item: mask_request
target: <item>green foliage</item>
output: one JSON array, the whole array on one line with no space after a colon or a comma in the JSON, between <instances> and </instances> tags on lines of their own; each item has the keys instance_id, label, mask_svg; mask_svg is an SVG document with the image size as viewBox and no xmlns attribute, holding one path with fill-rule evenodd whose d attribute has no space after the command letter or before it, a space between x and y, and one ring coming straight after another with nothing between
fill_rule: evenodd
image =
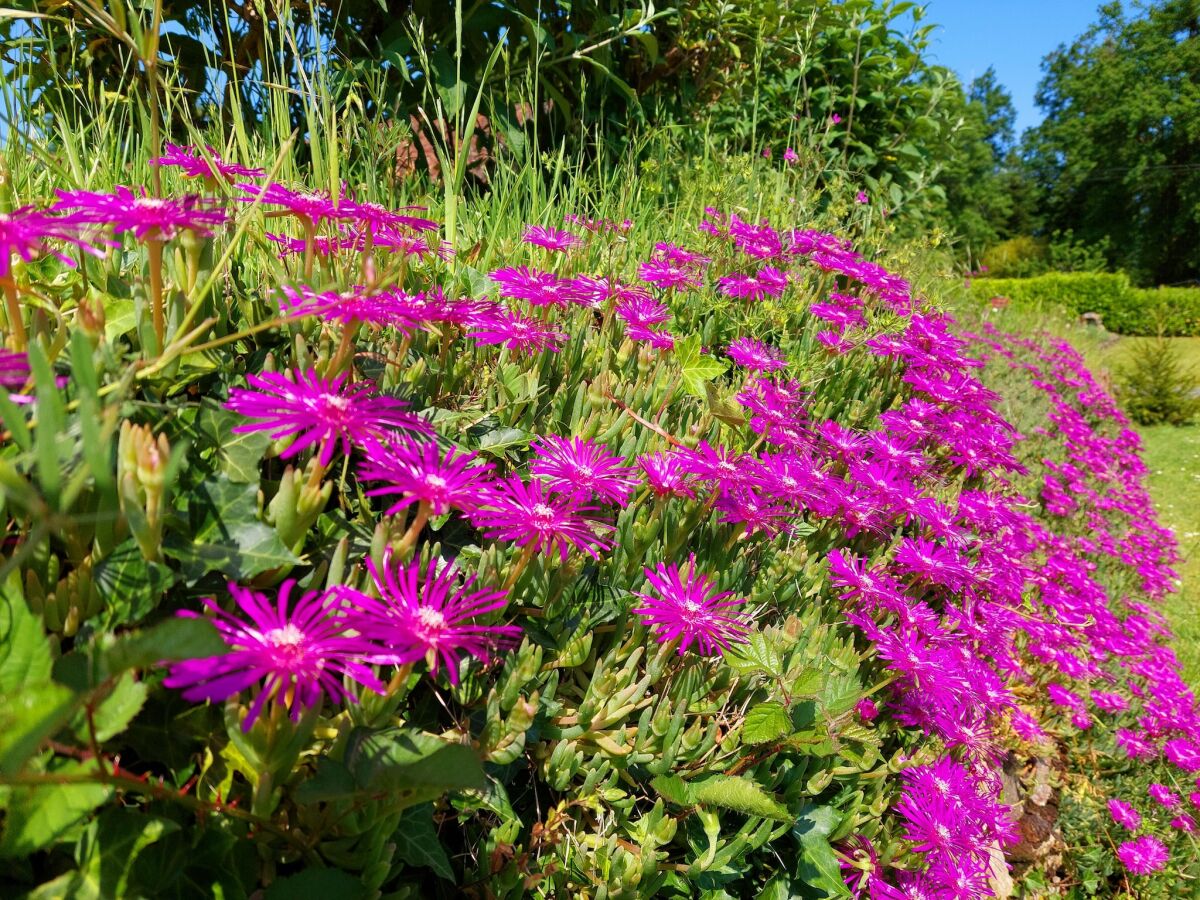
<instances>
[{"instance_id":1,"label":"green foliage","mask_svg":"<svg viewBox=\"0 0 1200 900\"><path fill-rule=\"evenodd\" d=\"M989 247L980 257L980 268L989 278L1027 278L1054 272L1103 272L1107 267L1106 255L1109 248L1109 242L1106 237L1093 244L1075 239L1072 230L1064 232L1056 230L1047 238L1037 238L1027 235L1019 235Z\"/></svg>"},{"instance_id":2,"label":"green foliage","mask_svg":"<svg viewBox=\"0 0 1200 900\"><path fill-rule=\"evenodd\" d=\"M1048 56L1037 99L1046 119L1025 138L1032 173L1045 194L1048 227L1072 228L1080 240L1096 244L1107 237L1110 263L1131 273L1136 282L1178 284L1200 277L1200 169L1194 164L1200 156L1200 94L1194 74L1200 70L1200 15L1193 0L1155 0L1127 12L1119 2L1101 6L1098 21L1070 46L1063 46Z\"/></svg>"},{"instance_id":3,"label":"green foliage","mask_svg":"<svg viewBox=\"0 0 1200 900\"><path fill-rule=\"evenodd\" d=\"M1200 374L1185 367L1176 344L1164 338L1140 341L1130 350L1131 362L1117 373L1117 396L1128 415L1137 423L1146 426L1164 424L1178 426L1192 423L1200 412Z\"/></svg>"},{"instance_id":4,"label":"green foliage","mask_svg":"<svg viewBox=\"0 0 1200 900\"><path fill-rule=\"evenodd\" d=\"M1133 288L1124 274L1079 273L1050 273L1029 278L976 278L970 282L970 293L977 302L989 303L996 297L1006 298L1019 306L1036 310L1047 310L1060 305L1076 315L1095 312L1101 315L1104 327L1115 333L1138 336L1181 336L1200 335L1200 288Z\"/></svg>"}]
</instances>

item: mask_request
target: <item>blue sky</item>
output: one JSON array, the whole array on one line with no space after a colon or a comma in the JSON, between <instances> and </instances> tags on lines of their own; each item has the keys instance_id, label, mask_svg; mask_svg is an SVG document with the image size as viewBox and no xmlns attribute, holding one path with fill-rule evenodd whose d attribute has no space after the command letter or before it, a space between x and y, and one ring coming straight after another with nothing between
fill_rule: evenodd
<instances>
[{"instance_id":1,"label":"blue sky","mask_svg":"<svg viewBox=\"0 0 1200 900\"><path fill-rule=\"evenodd\" d=\"M1036 87L1042 76L1040 64L1043 57L1062 43L1069 43L1098 19L1099 0L927 0L926 22L941 26L932 33L932 61L953 69L966 84L990 65L995 68L999 82L1011 93L1018 116L1018 132L1041 121L1041 114L1034 102Z\"/></svg>"}]
</instances>

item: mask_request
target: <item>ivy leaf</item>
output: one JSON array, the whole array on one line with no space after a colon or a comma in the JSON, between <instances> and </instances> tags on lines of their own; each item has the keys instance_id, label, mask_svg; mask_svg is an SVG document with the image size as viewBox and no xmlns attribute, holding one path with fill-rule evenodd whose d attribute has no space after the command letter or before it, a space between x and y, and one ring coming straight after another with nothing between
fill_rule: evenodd
<instances>
[{"instance_id":1,"label":"ivy leaf","mask_svg":"<svg viewBox=\"0 0 1200 900\"><path fill-rule=\"evenodd\" d=\"M748 710L743 723L741 737L743 744L762 744L774 741L788 734L791 730L791 718L783 705L775 702L764 702Z\"/></svg>"},{"instance_id":2,"label":"ivy leaf","mask_svg":"<svg viewBox=\"0 0 1200 900\"><path fill-rule=\"evenodd\" d=\"M134 540L130 539L115 548L94 566L93 575L97 591L104 603L105 622L110 627L137 623L154 609L175 580L175 573L163 563L146 561Z\"/></svg>"},{"instance_id":3,"label":"ivy leaf","mask_svg":"<svg viewBox=\"0 0 1200 900\"><path fill-rule=\"evenodd\" d=\"M432 818L432 805L426 804L405 811L399 827L393 837L398 858L409 866L430 868L440 877L451 882L455 881L454 872L445 850L438 837Z\"/></svg>"},{"instance_id":4,"label":"ivy leaf","mask_svg":"<svg viewBox=\"0 0 1200 900\"><path fill-rule=\"evenodd\" d=\"M724 374L726 367L723 362L709 355L701 353L701 336L693 334L678 342L675 347L675 356L681 368L683 389L688 393L701 399L707 399L706 383Z\"/></svg>"},{"instance_id":5,"label":"ivy leaf","mask_svg":"<svg viewBox=\"0 0 1200 900\"><path fill-rule=\"evenodd\" d=\"M340 900L364 900L372 895L360 880L341 870L329 868L311 868L297 874L274 881L264 894L264 900L329 900L333 898Z\"/></svg>"},{"instance_id":6,"label":"ivy leaf","mask_svg":"<svg viewBox=\"0 0 1200 900\"><path fill-rule=\"evenodd\" d=\"M792 828L792 834L800 844L801 850L797 865L797 877L806 885L823 890L826 897L849 897L849 892L843 880L837 857L829 843L829 838L841 821L842 816L835 808L807 803L801 811Z\"/></svg>"},{"instance_id":7,"label":"ivy leaf","mask_svg":"<svg viewBox=\"0 0 1200 900\"><path fill-rule=\"evenodd\" d=\"M145 814L134 810L118 807L104 810L88 827L81 838L77 850L80 867L66 896L124 897L131 895L130 874L139 856L147 848L167 835L180 831L179 824L169 819Z\"/></svg>"}]
</instances>

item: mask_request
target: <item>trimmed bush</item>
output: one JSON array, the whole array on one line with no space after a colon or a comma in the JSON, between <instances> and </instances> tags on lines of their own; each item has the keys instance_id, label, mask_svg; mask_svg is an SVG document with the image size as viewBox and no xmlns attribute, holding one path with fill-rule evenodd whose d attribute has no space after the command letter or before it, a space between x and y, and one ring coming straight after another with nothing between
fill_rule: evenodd
<instances>
[{"instance_id":1,"label":"trimmed bush","mask_svg":"<svg viewBox=\"0 0 1200 900\"><path fill-rule=\"evenodd\" d=\"M1134 288L1124 273L1062 273L1056 272L1029 278L984 278L971 281L970 291L973 298L985 303L997 296L1002 296L1028 309L1043 310L1058 306L1080 315L1091 312L1101 314L1106 329L1120 334L1140 336L1200 336L1200 288Z\"/></svg>"}]
</instances>

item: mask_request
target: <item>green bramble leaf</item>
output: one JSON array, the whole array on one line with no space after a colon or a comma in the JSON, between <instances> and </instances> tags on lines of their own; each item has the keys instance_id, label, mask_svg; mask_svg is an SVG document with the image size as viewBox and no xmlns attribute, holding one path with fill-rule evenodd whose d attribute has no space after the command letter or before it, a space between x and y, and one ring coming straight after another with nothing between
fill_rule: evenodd
<instances>
[{"instance_id":1,"label":"green bramble leaf","mask_svg":"<svg viewBox=\"0 0 1200 900\"><path fill-rule=\"evenodd\" d=\"M144 683L135 679L132 672L126 671L119 678L108 695L96 706L92 716L96 732L96 738L100 741L107 741L124 731L143 706L147 697L148 689Z\"/></svg>"},{"instance_id":2,"label":"green bramble leaf","mask_svg":"<svg viewBox=\"0 0 1200 900\"><path fill-rule=\"evenodd\" d=\"M13 787L9 794L0 842L0 858L21 857L52 844L64 836L111 796L112 787L93 783L70 783ZM68 778L85 775L94 769L95 762L84 762L64 761L46 773L51 776L58 775Z\"/></svg>"},{"instance_id":3,"label":"green bramble leaf","mask_svg":"<svg viewBox=\"0 0 1200 900\"><path fill-rule=\"evenodd\" d=\"M29 610L20 587L19 572L15 569L0 594L0 695L13 698L26 686L49 682L52 670L52 653L41 619Z\"/></svg>"},{"instance_id":4,"label":"green bramble leaf","mask_svg":"<svg viewBox=\"0 0 1200 900\"><path fill-rule=\"evenodd\" d=\"M203 618L179 618L170 619L150 628L117 638L104 652L104 661L110 673L115 674L129 669L150 667L164 661L206 657L223 654L228 648L211 622Z\"/></svg>"},{"instance_id":5,"label":"green bramble leaf","mask_svg":"<svg viewBox=\"0 0 1200 900\"><path fill-rule=\"evenodd\" d=\"M17 692L3 694L7 699L0 706L0 774L16 775L50 737L65 725L78 705L79 697L68 688L53 682L25 686Z\"/></svg>"},{"instance_id":6,"label":"green bramble leaf","mask_svg":"<svg viewBox=\"0 0 1200 900\"><path fill-rule=\"evenodd\" d=\"M683 389L688 393L701 399L707 399L706 383L724 374L726 367L724 363L710 355L701 353L701 335L691 335L675 344L675 357L681 368Z\"/></svg>"},{"instance_id":7,"label":"green bramble leaf","mask_svg":"<svg viewBox=\"0 0 1200 900\"><path fill-rule=\"evenodd\" d=\"M741 737L743 744L760 744L772 742L787 735L792 729L791 719L787 710L782 704L774 702L765 702L752 707L746 714L742 728Z\"/></svg>"},{"instance_id":8,"label":"green bramble leaf","mask_svg":"<svg viewBox=\"0 0 1200 900\"><path fill-rule=\"evenodd\" d=\"M691 785L691 792L697 803L718 806L748 815L783 821L791 818L787 808L772 795L747 778L719 775L715 775Z\"/></svg>"},{"instance_id":9,"label":"green bramble leaf","mask_svg":"<svg viewBox=\"0 0 1200 900\"><path fill-rule=\"evenodd\" d=\"M393 803L403 798L411 805L435 799L452 790L481 790L487 785L480 760L474 749L462 744L451 743L432 735L412 729L392 728L376 731L360 727L353 730L348 737L344 763L360 789L371 792L385 791L393 795Z\"/></svg>"},{"instance_id":10,"label":"green bramble leaf","mask_svg":"<svg viewBox=\"0 0 1200 900\"><path fill-rule=\"evenodd\" d=\"M723 662L741 673L762 673L774 678L783 677L782 660L777 650L770 644L766 635L762 631L750 635L747 641L735 645L723 654Z\"/></svg>"}]
</instances>

